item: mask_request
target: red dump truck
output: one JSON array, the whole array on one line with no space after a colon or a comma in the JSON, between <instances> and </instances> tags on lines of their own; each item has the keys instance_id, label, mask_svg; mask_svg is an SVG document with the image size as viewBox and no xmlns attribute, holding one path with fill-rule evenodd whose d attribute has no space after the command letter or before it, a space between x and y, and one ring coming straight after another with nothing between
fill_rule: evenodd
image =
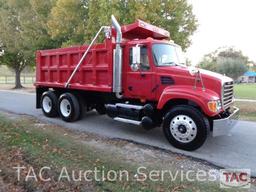
<instances>
[{"instance_id":1,"label":"red dump truck","mask_svg":"<svg viewBox=\"0 0 256 192\"><path fill-rule=\"evenodd\" d=\"M205 141L210 131L213 136L225 135L234 125L238 116L239 109L233 106L233 79L205 70L185 66L181 47L170 40L169 32L140 20L128 25L120 26L116 19L112 16L112 26L103 26L98 32L90 45L77 46L73 47L48 50L41 50L36 52L36 107L41 108L46 117L55 117L59 115L64 121L70 122L78 120L86 111L95 110L101 115L106 114L115 120L138 125L146 129L151 129L162 125L165 136L172 145L183 150L194 150L200 147ZM103 31L105 39L103 43L95 43L97 38Z\"/></svg>"}]
</instances>

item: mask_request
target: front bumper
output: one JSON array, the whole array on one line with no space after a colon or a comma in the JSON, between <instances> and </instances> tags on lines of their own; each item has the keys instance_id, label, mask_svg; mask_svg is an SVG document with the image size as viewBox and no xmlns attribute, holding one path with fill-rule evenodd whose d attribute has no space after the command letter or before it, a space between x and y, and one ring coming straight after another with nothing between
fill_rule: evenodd
<instances>
[{"instance_id":1,"label":"front bumper","mask_svg":"<svg viewBox=\"0 0 256 192\"><path fill-rule=\"evenodd\" d=\"M228 134L230 131L236 124L238 120L239 114L239 108L235 107L234 106L234 110L232 114L230 114L230 116L226 118L214 120L213 123L213 137L224 135L228 135Z\"/></svg>"}]
</instances>

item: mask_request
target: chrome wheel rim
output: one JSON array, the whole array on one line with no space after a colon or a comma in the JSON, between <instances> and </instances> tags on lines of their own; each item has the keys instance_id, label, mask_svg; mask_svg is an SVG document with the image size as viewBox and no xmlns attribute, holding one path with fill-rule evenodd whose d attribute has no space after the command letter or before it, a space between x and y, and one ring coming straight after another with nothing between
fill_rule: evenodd
<instances>
[{"instance_id":1,"label":"chrome wheel rim","mask_svg":"<svg viewBox=\"0 0 256 192\"><path fill-rule=\"evenodd\" d=\"M188 143L194 140L197 134L197 127L193 119L186 115L177 115L171 120L170 125L170 131L173 137L178 141L182 143Z\"/></svg>"},{"instance_id":2,"label":"chrome wheel rim","mask_svg":"<svg viewBox=\"0 0 256 192\"><path fill-rule=\"evenodd\" d=\"M43 108L46 113L49 113L52 109L52 103L51 99L47 96L44 96L42 104Z\"/></svg>"},{"instance_id":3,"label":"chrome wheel rim","mask_svg":"<svg viewBox=\"0 0 256 192\"><path fill-rule=\"evenodd\" d=\"M70 104L69 100L65 99L63 99L60 104L60 108L61 114L65 117L69 117L71 113L71 102Z\"/></svg>"}]
</instances>

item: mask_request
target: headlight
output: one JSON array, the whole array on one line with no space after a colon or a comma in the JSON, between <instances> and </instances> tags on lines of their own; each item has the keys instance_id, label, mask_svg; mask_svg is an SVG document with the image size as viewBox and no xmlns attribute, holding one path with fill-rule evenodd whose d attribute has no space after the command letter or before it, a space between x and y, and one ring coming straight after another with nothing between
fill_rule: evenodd
<instances>
[{"instance_id":1,"label":"headlight","mask_svg":"<svg viewBox=\"0 0 256 192\"><path fill-rule=\"evenodd\" d=\"M209 101L208 103L208 107L210 111L215 112L216 112L220 111L222 106L221 105L221 101L219 100L212 100L214 101Z\"/></svg>"}]
</instances>

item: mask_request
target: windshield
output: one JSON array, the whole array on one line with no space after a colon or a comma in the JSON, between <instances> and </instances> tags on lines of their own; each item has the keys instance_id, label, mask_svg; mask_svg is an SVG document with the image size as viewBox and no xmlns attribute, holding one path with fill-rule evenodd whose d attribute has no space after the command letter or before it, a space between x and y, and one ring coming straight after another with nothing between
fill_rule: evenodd
<instances>
[{"instance_id":1,"label":"windshield","mask_svg":"<svg viewBox=\"0 0 256 192\"><path fill-rule=\"evenodd\" d=\"M180 46L171 44L154 44L153 47L153 54L156 66L167 66L180 65L184 65L185 63L184 55Z\"/></svg>"}]
</instances>

